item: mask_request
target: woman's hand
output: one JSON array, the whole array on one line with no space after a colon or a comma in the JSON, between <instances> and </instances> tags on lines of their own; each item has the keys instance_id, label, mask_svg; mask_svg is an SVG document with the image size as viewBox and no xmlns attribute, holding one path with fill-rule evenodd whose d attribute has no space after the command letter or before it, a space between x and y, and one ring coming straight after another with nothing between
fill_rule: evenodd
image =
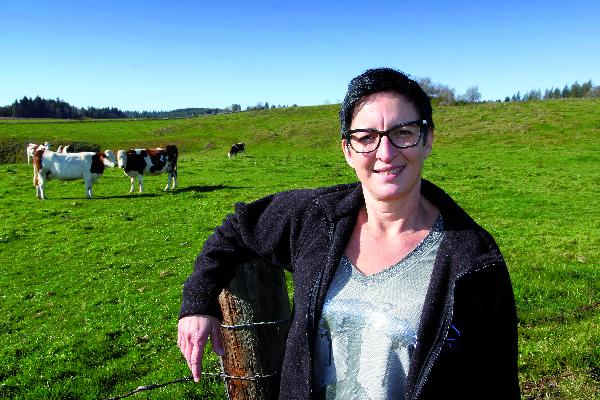
<instances>
[{"instance_id":1,"label":"woman's hand","mask_svg":"<svg viewBox=\"0 0 600 400\"><path fill-rule=\"evenodd\" d=\"M215 317L204 315L191 315L180 319L178 323L178 339L177 343L191 371L195 382L199 382L202 370L202 359L205 346L210 335L213 349L219 356L223 356L224 350L221 343L220 332L220 321Z\"/></svg>"}]
</instances>

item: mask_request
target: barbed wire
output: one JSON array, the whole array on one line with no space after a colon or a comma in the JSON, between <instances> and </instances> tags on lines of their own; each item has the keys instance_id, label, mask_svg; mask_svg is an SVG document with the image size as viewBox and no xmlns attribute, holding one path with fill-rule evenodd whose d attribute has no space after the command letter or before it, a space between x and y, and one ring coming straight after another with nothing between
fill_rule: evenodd
<instances>
[{"instance_id":1,"label":"barbed wire","mask_svg":"<svg viewBox=\"0 0 600 400\"><path fill-rule=\"evenodd\" d=\"M188 381L193 380L193 376L182 378L177 379L167 382L159 384L152 383L148 385L144 386L140 386L132 391L123 395L108 398L105 400L117 400L135 395L135 394L140 392L152 390L166 386L171 384L184 382ZM208 372L207 375L211 375Z\"/></svg>"},{"instance_id":2,"label":"barbed wire","mask_svg":"<svg viewBox=\"0 0 600 400\"><path fill-rule=\"evenodd\" d=\"M191 381L193 381L193 376L187 376L189 377L180 378L170 381L158 384L152 383L144 386L140 386L133 390L123 395L108 398L105 400L117 400L132 396L138 393L152 390L164 387L173 384ZM225 374L222 361L220 357L220 361L222 372L218 373L214 372L202 372L202 376L221 377L226 383L226 380L237 380L258 381L262 379L270 378L278 376L279 372L263 375L257 374L250 376L236 376ZM256 326L265 326L282 324L291 321L288 319L283 320L271 321L255 322L231 325L221 324L221 327L227 329L237 329L252 328Z\"/></svg>"},{"instance_id":3,"label":"barbed wire","mask_svg":"<svg viewBox=\"0 0 600 400\"><path fill-rule=\"evenodd\" d=\"M105 399L106 400L117 400L132 396L138 393L152 390L164 387L172 384L193 381L193 376L187 376L189 377L180 378L170 381L162 383L152 383L144 386L140 386L133 390L125 394ZM257 381L278 376L278 372L264 375L256 374L252 376L237 376L229 375L224 373L202 372L202 376L207 376L223 378L225 380L236 380Z\"/></svg>"},{"instance_id":4,"label":"barbed wire","mask_svg":"<svg viewBox=\"0 0 600 400\"><path fill-rule=\"evenodd\" d=\"M249 328L257 326L274 325L282 324L290 321L289 319L274 321L255 322L240 324L231 325L221 324L222 329L223 328L230 329L238 329Z\"/></svg>"}]
</instances>

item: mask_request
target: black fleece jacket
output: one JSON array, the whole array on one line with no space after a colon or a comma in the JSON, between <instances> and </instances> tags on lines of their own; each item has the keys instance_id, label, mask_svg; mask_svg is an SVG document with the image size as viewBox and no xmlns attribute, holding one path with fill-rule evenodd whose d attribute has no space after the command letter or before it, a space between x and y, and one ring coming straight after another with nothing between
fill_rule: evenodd
<instances>
[{"instance_id":1,"label":"black fleece jacket","mask_svg":"<svg viewBox=\"0 0 600 400\"><path fill-rule=\"evenodd\" d=\"M517 369L517 324L513 293L507 268L499 249L491 235L473 221L446 193L426 180L422 180L420 193L440 209L444 222L445 234L438 251L418 330L417 346L413 353L407 379L406 399L520 399ZM356 183L312 190L296 190L272 195L248 204L237 204L235 213L228 216L208 239L196 260L194 272L185 282L180 317L195 314L221 316L217 299L219 293L231 277L235 266L258 257L292 272L294 283L294 307L281 374L280 399L303 399L316 398L312 384L312 368L313 338L321 313L326 292L354 227L358 211L364 204L361 186Z\"/></svg>"}]
</instances>

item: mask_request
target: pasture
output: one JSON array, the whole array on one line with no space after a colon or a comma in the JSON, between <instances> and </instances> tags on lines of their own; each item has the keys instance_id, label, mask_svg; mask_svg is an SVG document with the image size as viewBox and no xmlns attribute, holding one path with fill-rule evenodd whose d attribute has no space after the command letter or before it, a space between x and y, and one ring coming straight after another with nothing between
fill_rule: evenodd
<instances>
[{"instance_id":1,"label":"pasture","mask_svg":"<svg viewBox=\"0 0 600 400\"><path fill-rule=\"evenodd\" d=\"M190 375L176 345L177 321L182 285L205 239L238 201L249 201L275 191L355 181L340 152L337 105L303 107L173 120L107 121L48 121L0 120L0 202L0 399L96 399L122 395L142 385L165 382ZM599 397L600 363L600 210L599 99L583 100L476 104L435 108L436 135L432 154L426 163L423 176L442 187L495 237L507 261L513 282L519 320L519 367L523 399L590 399ZM166 175L147 177L144 193L129 194L129 181L120 169L108 169L94 185L94 199L86 200L82 182L49 181L45 201L36 200L31 167L26 164L25 144L47 140L56 145L78 142L113 150L171 144L179 146L178 188L165 193ZM225 398L221 380L207 377L202 384L180 383L137 395L131 398ZM246 142L246 151L231 160L226 157L232 143ZM217 358L209 351L205 357L205 372L218 372Z\"/></svg>"}]
</instances>

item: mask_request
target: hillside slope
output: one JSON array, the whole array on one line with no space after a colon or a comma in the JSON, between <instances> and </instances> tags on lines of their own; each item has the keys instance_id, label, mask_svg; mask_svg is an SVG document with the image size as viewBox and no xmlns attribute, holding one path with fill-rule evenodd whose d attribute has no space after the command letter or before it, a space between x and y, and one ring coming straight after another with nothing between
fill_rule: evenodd
<instances>
[{"instance_id":1,"label":"hillside slope","mask_svg":"<svg viewBox=\"0 0 600 400\"><path fill-rule=\"evenodd\" d=\"M0 121L0 147L13 157L9 164L0 165L0 308L3 314L0 325L0 398L107 398L152 382L164 382L189 374L175 345L177 316L182 284L206 238L238 201L249 201L275 191L355 181L355 177L341 155L336 105L315 107L303 107L174 120L108 121ZM436 133L432 152L424 167L424 176L442 187L496 238L507 261L514 287L519 321L519 367L524 399L598 399L600 323L597 318L600 306L600 211L597 205L600 194L600 126L597 115L600 99L478 104L435 108ZM145 178L145 193L128 195L129 182L120 170L107 170L94 187L95 200L86 200L81 182L48 182L45 201L36 200L23 146L29 141L40 142L47 140L57 144L86 143L111 149L172 144L180 146L179 187L165 194L166 176ZM208 379L200 387L189 383L160 389L164 398L224 398L221 381ZM230 161L226 156L230 144L244 140L248 150ZM218 371L218 361L210 351L206 357L205 371Z\"/></svg>"}]
</instances>

